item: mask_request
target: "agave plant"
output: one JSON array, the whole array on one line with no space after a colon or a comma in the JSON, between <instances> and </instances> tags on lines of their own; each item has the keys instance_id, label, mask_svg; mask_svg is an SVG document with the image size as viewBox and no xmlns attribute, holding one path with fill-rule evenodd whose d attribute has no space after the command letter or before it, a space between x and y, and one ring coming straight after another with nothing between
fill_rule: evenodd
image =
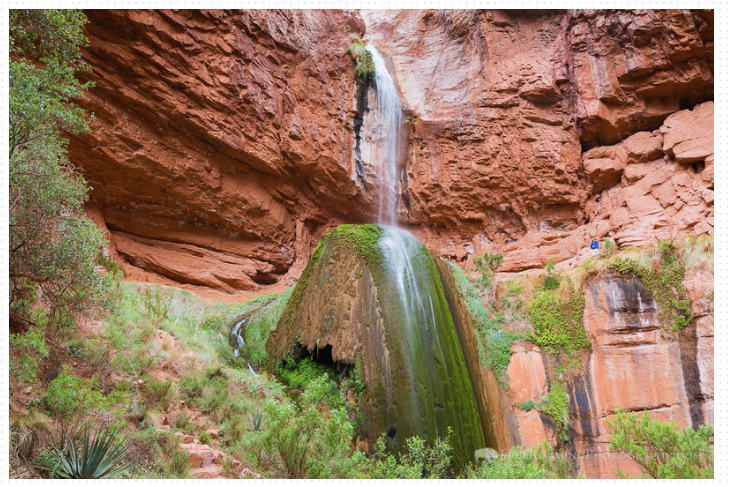
<instances>
[{"instance_id":1,"label":"agave plant","mask_svg":"<svg viewBox=\"0 0 732 487\"><path fill-rule=\"evenodd\" d=\"M82 448L80 452L72 439L67 439L65 447L56 475L61 478L70 479L105 479L114 478L127 471L132 466L128 465L119 465L120 458L127 450L122 441L115 444L116 431L113 427L97 434L91 439L88 430L84 432Z\"/></svg>"}]
</instances>

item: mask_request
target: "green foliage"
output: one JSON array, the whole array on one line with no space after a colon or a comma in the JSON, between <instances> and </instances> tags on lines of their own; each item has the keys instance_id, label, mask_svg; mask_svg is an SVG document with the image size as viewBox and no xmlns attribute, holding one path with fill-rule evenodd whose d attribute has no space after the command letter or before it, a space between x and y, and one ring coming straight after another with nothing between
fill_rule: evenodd
<instances>
[{"instance_id":1,"label":"green foliage","mask_svg":"<svg viewBox=\"0 0 732 487\"><path fill-rule=\"evenodd\" d=\"M503 255L490 253L486 253L481 257L476 257L472 260L476 264L476 269L480 272L481 276L478 282L479 286L483 289L493 284L493 278L504 259Z\"/></svg>"},{"instance_id":2,"label":"green foliage","mask_svg":"<svg viewBox=\"0 0 732 487\"><path fill-rule=\"evenodd\" d=\"M503 389L508 390L508 377L506 371L511 355L511 343L524 337L520 335L511 333L501 329L501 325L505 324L505 317L501 312L491 319L481 299L481 294L476 290L475 285L462 271L459 267L452 262L448 262L454 278L458 292L465 302L472 319L477 341L479 357L483 367L492 369L499 384ZM487 272L491 272L491 266L497 269L503 257L486 254L480 261L479 266L483 266Z\"/></svg>"},{"instance_id":3,"label":"green foliage","mask_svg":"<svg viewBox=\"0 0 732 487\"><path fill-rule=\"evenodd\" d=\"M44 400L50 412L56 416L69 416L76 412L83 411L86 401L86 385L83 380L71 374L66 369L50 383L44 394Z\"/></svg>"},{"instance_id":4,"label":"green foliage","mask_svg":"<svg viewBox=\"0 0 732 487\"><path fill-rule=\"evenodd\" d=\"M87 43L82 31L86 18L79 10L28 10L10 10L9 183L9 248L10 306L15 312L25 313L34 297L27 292L29 282L36 285L49 308L51 322L58 324L73 324L78 313L107 307L109 303L107 295L113 276L102 276L96 270L96 261L104 241L102 234L82 213L87 191L84 179L69 165L65 155L67 140L60 136L61 131L77 133L88 129L83 110L72 103L92 85L80 83L75 76L78 71L86 69L79 49Z\"/></svg>"},{"instance_id":5,"label":"green foliage","mask_svg":"<svg viewBox=\"0 0 732 487\"><path fill-rule=\"evenodd\" d=\"M544 278L543 289L548 291L553 290L559 288L560 284L560 277L553 273L555 266L555 261L553 257L548 259L546 266L545 265L546 274Z\"/></svg>"},{"instance_id":6,"label":"green foliage","mask_svg":"<svg viewBox=\"0 0 732 487\"><path fill-rule=\"evenodd\" d=\"M523 411L527 412L532 410L533 409L539 405L534 402L535 401L530 400L523 402L519 403L518 407Z\"/></svg>"},{"instance_id":7,"label":"green foliage","mask_svg":"<svg viewBox=\"0 0 732 487\"><path fill-rule=\"evenodd\" d=\"M634 459L642 468L646 475L655 479L714 479L713 425L701 425L696 431L691 428L682 429L675 423L651 419L647 411L640 417L631 412L621 411L607 421L611 431L610 450L622 452Z\"/></svg>"},{"instance_id":8,"label":"green foliage","mask_svg":"<svg viewBox=\"0 0 732 487\"><path fill-rule=\"evenodd\" d=\"M171 301L171 295L169 290L163 289L155 285L145 288L145 310L148 317L156 324L167 320L170 311Z\"/></svg>"},{"instance_id":9,"label":"green foliage","mask_svg":"<svg viewBox=\"0 0 732 487\"><path fill-rule=\"evenodd\" d=\"M303 395L300 410L290 401L281 402L276 400L267 401L265 412L266 429L258 435L252 446L256 454L258 462L278 477L295 478L352 478L355 474L355 469L364 459L359 451L353 452L350 443L353 431L344 408L339 408L324 412L322 406L327 394L328 381L323 377L311 383Z\"/></svg>"},{"instance_id":10,"label":"green foliage","mask_svg":"<svg viewBox=\"0 0 732 487\"><path fill-rule=\"evenodd\" d=\"M351 34L352 43L346 51L356 62L355 77L357 81L367 84L370 83L376 84L375 68L372 56L367 50L362 40L356 34Z\"/></svg>"},{"instance_id":11,"label":"green foliage","mask_svg":"<svg viewBox=\"0 0 732 487\"><path fill-rule=\"evenodd\" d=\"M146 386L143 392L144 395L150 405L155 405L159 404L163 410L166 410L175 395L175 389L171 380L163 381L158 381L153 379L146 382Z\"/></svg>"},{"instance_id":12,"label":"green foliage","mask_svg":"<svg viewBox=\"0 0 732 487\"><path fill-rule=\"evenodd\" d=\"M651 268L643 266L637 262L628 258L616 259L611 264L611 268L622 276L636 276L653 294L655 300L660 308L658 312L659 319L663 325L669 327L674 331L678 331L692 324L691 301L687 296L683 283L685 276L684 260L679 257L677 249L672 242L664 241L659 241L662 259L660 274Z\"/></svg>"},{"instance_id":13,"label":"green foliage","mask_svg":"<svg viewBox=\"0 0 732 487\"><path fill-rule=\"evenodd\" d=\"M539 408L554 419L561 440L566 442L570 440L567 432L569 423L569 398L567 393L566 386L562 383L557 381L552 384L546 399L539 404Z\"/></svg>"},{"instance_id":14,"label":"green foliage","mask_svg":"<svg viewBox=\"0 0 732 487\"><path fill-rule=\"evenodd\" d=\"M38 329L30 329L24 334L10 334L10 348L21 348L19 359L11 355L10 362L11 373L15 374L18 381L28 383L33 383L37 382L37 376L39 368L38 362L44 360L48 357L50 349L46 343L43 332Z\"/></svg>"},{"instance_id":15,"label":"green foliage","mask_svg":"<svg viewBox=\"0 0 732 487\"><path fill-rule=\"evenodd\" d=\"M549 443L545 441L533 448L527 449L516 447L509 452L494 460L484 461L475 466L470 466L466 469L465 478L472 479L569 479L573 477L571 460L565 455L555 453Z\"/></svg>"},{"instance_id":16,"label":"green foliage","mask_svg":"<svg viewBox=\"0 0 732 487\"><path fill-rule=\"evenodd\" d=\"M600 255L602 258L606 258L610 257L616 253L617 249L615 241L609 238L605 238L602 247L600 251Z\"/></svg>"},{"instance_id":17,"label":"green foliage","mask_svg":"<svg viewBox=\"0 0 732 487\"><path fill-rule=\"evenodd\" d=\"M210 434L206 432L201 432L197 437L197 438L202 444L209 445L211 444L213 439Z\"/></svg>"},{"instance_id":18,"label":"green foliage","mask_svg":"<svg viewBox=\"0 0 732 487\"><path fill-rule=\"evenodd\" d=\"M55 477L57 472L60 467L63 452L55 448L45 448L36 456L31 460L30 464L44 472L51 477Z\"/></svg>"},{"instance_id":19,"label":"green foliage","mask_svg":"<svg viewBox=\"0 0 732 487\"><path fill-rule=\"evenodd\" d=\"M557 297L554 293L546 291L540 291L536 293L534 298L527 306L528 315L534 327L534 333L530 338L540 347L548 349L550 353L565 352L570 353L581 349L590 347L591 343L583 327L584 304L585 300L583 292L571 289L568 298Z\"/></svg>"},{"instance_id":20,"label":"green foliage","mask_svg":"<svg viewBox=\"0 0 732 487\"><path fill-rule=\"evenodd\" d=\"M324 380L327 386L327 400L330 407L344 407L345 401L340 392L340 377L334 368L314 361L307 358L297 361L290 359L285 362L278 368L278 372L284 381L293 388L297 388L306 391L310 388L312 384L319 384L321 380Z\"/></svg>"},{"instance_id":21,"label":"green foliage","mask_svg":"<svg viewBox=\"0 0 732 487\"><path fill-rule=\"evenodd\" d=\"M81 451L77 450L77 446L73 440L67 439L66 444L59 467L55 472L58 477L66 479L108 479L117 477L129 469L130 465L120 465L120 460L126 449L122 441L116 442L116 430L112 428L97 433L91 440L88 430L84 432Z\"/></svg>"},{"instance_id":22,"label":"green foliage","mask_svg":"<svg viewBox=\"0 0 732 487\"><path fill-rule=\"evenodd\" d=\"M425 440L417 435L406 439L406 451L396 457L387 452L385 434L377 440L375 452L370 460L370 477L378 479L434 479L447 478L451 475L449 470L452 450L449 438L452 432L449 428L447 438L436 438L434 445L430 447Z\"/></svg>"},{"instance_id":23,"label":"green foliage","mask_svg":"<svg viewBox=\"0 0 732 487\"><path fill-rule=\"evenodd\" d=\"M244 344L239 348L240 356L245 357L255 370L262 368L266 361L266 343L269 336L276 328L286 308L294 289L294 287L279 294L275 293L264 295L247 301L246 313L242 318L246 320L239 332L244 340Z\"/></svg>"}]
</instances>

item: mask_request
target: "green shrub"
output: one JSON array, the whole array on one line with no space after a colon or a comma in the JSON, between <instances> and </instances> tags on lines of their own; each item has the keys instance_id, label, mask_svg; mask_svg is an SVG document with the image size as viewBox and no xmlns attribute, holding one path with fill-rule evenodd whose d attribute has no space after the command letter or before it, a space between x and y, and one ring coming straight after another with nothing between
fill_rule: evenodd
<instances>
[{"instance_id":1,"label":"green shrub","mask_svg":"<svg viewBox=\"0 0 732 487\"><path fill-rule=\"evenodd\" d=\"M212 443L213 439L210 434L206 432L201 432L197 437L197 438L202 444L209 445Z\"/></svg>"},{"instance_id":2,"label":"green shrub","mask_svg":"<svg viewBox=\"0 0 732 487\"><path fill-rule=\"evenodd\" d=\"M550 390L545 401L539 404L539 408L554 419L560 439L565 442L569 441L568 433L569 419L569 399L565 385L560 382L554 382L551 386Z\"/></svg>"},{"instance_id":3,"label":"green shrub","mask_svg":"<svg viewBox=\"0 0 732 487\"><path fill-rule=\"evenodd\" d=\"M536 293L534 298L527 306L528 315L534 327L534 333L531 339L540 347L548 349L550 353L565 352L571 352L590 347L591 343L583 327L584 304L585 302L584 293L572 289L568 298L562 299L547 291L540 291Z\"/></svg>"},{"instance_id":4,"label":"green shrub","mask_svg":"<svg viewBox=\"0 0 732 487\"><path fill-rule=\"evenodd\" d=\"M682 429L675 423L651 419L646 411L639 417L634 413L621 410L614 417L607 420L611 431L610 450L624 453L636 461L646 476L656 479L714 479L714 453L713 444L714 430L712 425L701 425L696 431L692 428Z\"/></svg>"},{"instance_id":5,"label":"green shrub","mask_svg":"<svg viewBox=\"0 0 732 487\"><path fill-rule=\"evenodd\" d=\"M370 478L385 479L434 479L447 478L451 477L449 469L452 449L450 442L450 436L452 432L449 428L447 438L437 438L433 446L429 446L423 438L416 436L411 437L406 440L406 451L396 456L386 453L386 442L384 434L377 440L376 449L370 463Z\"/></svg>"},{"instance_id":6,"label":"green shrub","mask_svg":"<svg viewBox=\"0 0 732 487\"><path fill-rule=\"evenodd\" d=\"M489 286L493 287L493 278L504 259L503 255L490 253L486 253L481 257L477 257L473 258L473 261L481 275L481 277L478 281L479 286L483 289L485 289Z\"/></svg>"},{"instance_id":7,"label":"green shrub","mask_svg":"<svg viewBox=\"0 0 732 487\"><path fill-rule=\"evenodd\" d=\"M153 379L147 382L143 394L151 406L154 405L160 404L163 410L167 409L175 394L175 389L171 380L163 381L158 381Z\"/></svg>"},{"instance_id":8,"label":"green shrub","mask_svg":"<svg viewBox=\"0 0 732 487\"><path fill-rule=\"evenodd\" d=\"M50 412L55 416L70 416L75 413L83 413L86 409L87 392L85 382L81 379L69 373L67 368L51 382L44 393L44 400Z\"/></svg>"},{"instance_id":9,"label":"green shrub","mask_svg":"<svg viewBox=\"0 0 732 487\"><path fill-rule=\"evenodd\" d=\"M685 278L685 272L684 259L680 258L677 250L671 241L659 241L662 259L660 274L649 267L642 266L637 262L627 258L617 259L611 263L611 268L623 276L636 276L653 294L655 300L659 306L658 316L661 323L674 331L678 331L692 324L691 300L687 296L683 282Z\"/></svg>"},{"instance_id":10,"label":"green shrub","mask_svg":"<svg viewBox=\"0 0 732 487\"><path fill-rule=\"evenodd\" d=\"M42 331L37 329L30 329L24 334L10 334L10 347L15 348L20 348L23 352L20 357L11 356L10 361L11 372L14 373L18 381L26 383L36 383L39 369L39 361L45 360L49 355L50 350L45 341L44 335Z\"/></svg>"},{"instance_id":11,"label":"green shrub","mask_svg":"<svg viewBox=\"0 0 732 487\"><path fill-rule=\"evenodd\" d=\"M282 378L290 387L300 389L307 391L311 386L311 384L318 382L322 379L326 381L327 387L327 397L328 403L331 408L340 407L345 405L345 401L340 392L340 376L334 368L313 361L307 357L298 361L290 359L280 365L278 372Z\"/></svg>"},{"instance_id":12,"label":"green shrub","mask_svg":"<svg viewBox=\"0 0 732 487\"><path fill-rule=\"evenodd\" d=\"M464 478L473 479L566 479L573 478L572 463L568 456L555 453L547 441L527 450L517 446L509 452L494 460L484 461L474 466L467 466Z\"/></svg>"},{"instance_id":13,"label":"green shrub","mask_svg":"<svg viewBox=\"0 0 732 487\"><path fill-rule=\"evenodd\" d=\"M323 377L312 382L302 396L302 407L299 411L291 401L280 402L276 400L267 400L265 414L266 429L258 435L251 446L261 466L267 469L276 477L297 478L352 478L356 473L355 468L365 459L358 450L353 451L351 445L353 430L344 408L331 409L328 413L321 406L326 397L328 387L327 378Z\"/></svg>"}]
</instances>

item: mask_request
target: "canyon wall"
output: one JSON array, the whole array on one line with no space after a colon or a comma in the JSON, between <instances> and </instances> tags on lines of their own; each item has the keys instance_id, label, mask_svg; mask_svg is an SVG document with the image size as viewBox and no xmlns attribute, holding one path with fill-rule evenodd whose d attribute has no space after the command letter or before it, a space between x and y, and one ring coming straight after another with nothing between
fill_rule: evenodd
<instances>
[{"instance_id":1,"label":"canyon wall","mask_svg":"<svg viewBox=\"0 0 732 487\"><path fill-rule=\"evenodd\" d=\"M697 427L702 424L714 424L714 326L713 275L706 272L686 274L686 291L692 302L692 325L678 333L671 333L659 323L658 306L651 292L636 279L624 279L607 276L586 283L584 323L593 347L583 356L582 371L569 377L569 443L561 443L554 420L534 408L526 412L519 407L521 402L532 401L538 404L547 393L552 379L553 359L530 342L515 342L507 371L509 378L508 391L495 387L488 392L494 397L492 411L500 449L505 450L517 445L528 447L547 440L570 455L579 473L588 478L613 478L616 468L633 475L641 473L639 465L626 457L609 451L610 433L607 420L613 418L619 408L640 413L647 410L652 418L675 422L685 427Z\"/></svg>"},{"instance_id":2,"label":"canyon wall","mask_svg":"<svg viewBox=\"0 0 732 487\"><path fill-rule=\"evenodd\" d=\"M400 221L438 254L462 262L491 249L507 256L501 272L514 273L542 267L551 255L565 268L586 257L591 238L615 238L620 245L640 245L685 232L713 232L713 10L451 11L89 11L87 59L92 71L84 75L97 84L82 100L82 106L95 114L91 132L71 139L70 156L93 188L88 211L111 232L112 247L137 279L158 278L232 292L257 289L298 277L319 237L339 223L374 221L376 209L373 157L369 161L369 118L362 130L366 179L358 178L354 156L357 100L353 61L345 53L351 33L360 33L386 56L401 91L405 116Z\"/></svg>"}]
</instances>

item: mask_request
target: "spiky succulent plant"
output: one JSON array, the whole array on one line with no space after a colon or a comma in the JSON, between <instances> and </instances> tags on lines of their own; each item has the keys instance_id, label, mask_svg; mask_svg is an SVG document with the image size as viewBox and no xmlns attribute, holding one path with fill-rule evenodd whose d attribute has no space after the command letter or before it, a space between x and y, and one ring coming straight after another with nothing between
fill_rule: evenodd
<instances>
[{"instance_id":1,"label":"spiky succulent plant","mask_svg":"<svg viewBox=\"0 0 732 487\"><path fill-rule=\"evenodd\" d=\"M117 477L129 469L131 465L120 465L120 459L127 449L122 441L116 442L116 431L113 427L99 432L91 440L89 430L84 431L81 450L77 449L76 443L71 439L67 439L65 447L56 474L59 478L74 479L108 479Z\"/></svg>"}]
</instances>

